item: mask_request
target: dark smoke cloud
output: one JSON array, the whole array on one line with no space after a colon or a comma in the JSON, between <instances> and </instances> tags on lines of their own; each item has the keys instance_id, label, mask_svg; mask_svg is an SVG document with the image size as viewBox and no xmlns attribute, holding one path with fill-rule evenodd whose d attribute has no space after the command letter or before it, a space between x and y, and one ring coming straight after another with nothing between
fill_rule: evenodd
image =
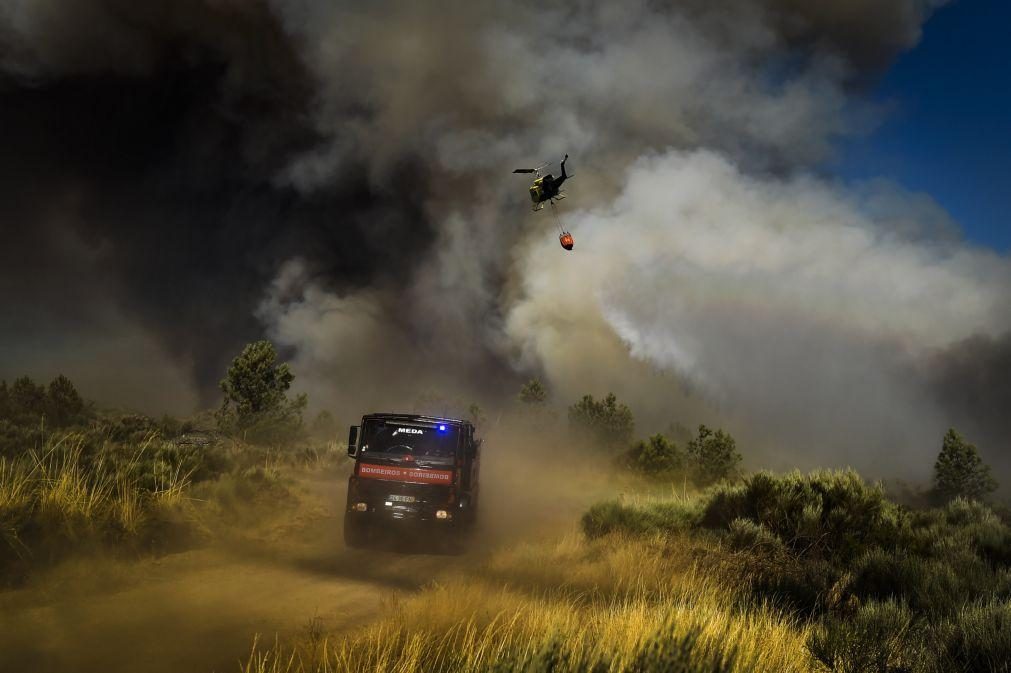
<instances>
[{"instance_id":1,"label":"dark smoke cloud","mask_svg":"<svg viewBox=\"0 0 1011 673\"><path fill-rule=\"evenodd\" d=\"M754 442L803 454L816 445L841 461L873 466L882 446L897 447L887 468L922 455L936 430L955 416L986 438L1007 437L998 412L948 391L988 389L987 367L1006 367L984 344L1009 330L1007 260L964 246L954 224L929 200L882 184L846 190L816 177L838 138L868 130L882 113L859 96L862 87L915 41L936 0L751 0L655 2L454 2L448 3L195 0L168 2L15 0L0 7L0 221L3 231L1 302L15 318L4 328L0 375L67 368L88 353L140 387L147 370L174 384L165 404L213 403L217 377L243 342L266 334L283 346L312 397L356 414L364 406L401 404L428 386L494 401L531 373L545 375L561 397L612 388L634 402L646 426L679 418L725 420ZM522 186L509 170L568 152L578 175L563 213L581 244L566 258L545 239L548 215L527 216ZM110 379L89 375L96 388L107 389Z\"/></svg>"},{"instance_id":2,"label":"dark smoke cloud","mask_svg":"<svg viewBox=\"0 0 1011 673\"><path fill-rule=\"evenodd\" d=\"M311 94L307 76L269 8L259 3L17 3L0 13L4 71L0 92L0 121L6 148L0 161L6 244L3 250L5 305L25 308L37 316L18 332L32 340L53 331L50 319L66 330L80 329L80 322L101 324L109 305L121 308L175 360L190 367L201 392L210 393L229 353L262 331L253 313L265 288L284 259L304 251L323 250L317 269L335 284L366 285L380 268L401 281L409 271L401 249L376 239L376 229L396 232L403 246L421 249L432 235L419 211L424 184L410 157L401 158L382 190L356 175L308 198L273 182L292 155L319 140L303 118ZM6 361L2 372L9 377L21 372L20 362ZM72 352L52 355L63 366L77 356ZM79 240L81 250L66 250L69 241Z\"/></svg>"},{"instance_id":3,"label":"dark smoke cloud","mask_svg":"<svg viewBox=\"0 0 1011 673\"><path fill-rule=\"evenodd\" d=\"M949 411L950 424L975 429L979 445L994 458L1001 460L1005 469L1011 468L1011 363L1011 332L998 336L976 335L954 344L935 355L929 362L929 379L932 391L943 408Z\"/></svg>"}]
</instances>

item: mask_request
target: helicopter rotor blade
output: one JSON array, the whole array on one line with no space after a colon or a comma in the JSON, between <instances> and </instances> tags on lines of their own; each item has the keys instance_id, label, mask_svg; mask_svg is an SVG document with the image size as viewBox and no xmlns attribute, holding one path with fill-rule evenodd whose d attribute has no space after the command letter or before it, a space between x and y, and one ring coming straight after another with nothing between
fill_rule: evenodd
<instances>
[{"instance_id":1,"label":"helicopter rotor blade","mask_svg":"<svg viewBox=\"0 0 1011 673\"><path fill-rule=\"evenodd\" d=\"M512 172L514 173L534 173L536 169L531 169L527 168L529 169L516 169Z\"/></svg>"}]
</instances>

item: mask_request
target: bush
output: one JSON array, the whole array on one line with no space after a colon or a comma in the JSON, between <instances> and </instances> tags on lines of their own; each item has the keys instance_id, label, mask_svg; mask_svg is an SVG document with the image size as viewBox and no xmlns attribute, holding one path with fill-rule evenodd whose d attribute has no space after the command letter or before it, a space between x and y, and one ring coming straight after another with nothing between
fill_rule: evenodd
<instances>
[{"instance_id":1,"label":"bush","mask_svg":"<svg viewBox=\"0 0 1011 673\"><path fill-rule=\"evenodd\" d=\"M975 603L962 609L955 619L939 626L932 633L936 651L935 656L937 673L948 671L1011 673L1011 604L1006 600Z\"/></svg>"},{"instance_id":2,"label":"bush","mask_svg":"<svg viewBox=\"0 0 1011 673\"><path fill-rule=\"evenodd\" d=\"M617 532L633 535L663 535L705 528L717 543L701 560L714 572L728 574L731 582L739 582L756 602L789 610L796 618L818 620L807 644L813 656L835 672L866 671L925 673L1011 671L1011 527L982 502L958 498L939 508L911 512L885 499L881 486L867 484L852 470L778 476L758 472L740 484L715 487L696 505L658 501L635 507L611 501L591 508L582 519L583 531L590 538Z\"/></svg>"},{"instance_id":3,"label":"bush","mask_svg":"<svg viewBox=\"0 0 1011 673\"><path fill-rule=\"evenodd\" d=\"M990 468L982 460L976 447L968 442L951 427L943 439L942 448L935 463L933 493L939 501L946 502L955 498L982 499L997 488L997 484L990 474Z\"/></svg>"},{"instance_id":4,"label":"bush","mask_svg":"<svg viewBox=\"0 0 1011 673\"><path fill-rule=\"evenodd\" d=\"M613 532L640 535L681 531L690 529L697 525L699 514L693 506L674 503L659 503L641 507L626 505L616 501L610 501L595 505L583 515L581 522L584 533L591 539L603 536Z\"/></svg>"},{"instance_id":5,"label":"bush","mask_svg":"<svg viewBox=\"0 0 1011 673\"><path fill-rule=\"evenodd\" d=\"M861 607L851 616L836 616L828 619L809 637L808 646L811 653L831 670L845 672L849 671L939 673L1011 673L1011 603L996 601L977 602L964 607L950 619L931 625L916 617L916 610L894 601L879 602L873 601Z\"/></svg>"},{"instance_id":6,"label":"bush","mask_svg":"<svg viewBox=\"0 0 1011 673\"><path fill-rule=\"evenodd\" d=\"M728 530L729 534L729 541L732 547L739 550L758 551L769 553L775 553L784 550L784 546L781 540L762 525L746 519L738 518L731 522Z\"/></svg>"},{"instance_id":7,"label":"bush","mask_svg":"<svg viewBox=\"0 0 1011 673\"><path fill-rule=\"evenodd\" d=\"M933 559L911 554L902 549L890 550L876 548L869 551L854 563L851 580L847 590L858 597L878 600L901 599L919 614L932 613L945 615L955 613L964 602L965 597L985 594L994 588L994 576L985 562L970 551L954 551L942 559Z\"/></svg>"},{"instance_id":8,"label":"bush","mask_svg":"<svg viewBox=\"0 0 1011 673\"><path fill-rule=\"evenodd\" d=\"M830 618L809 637L808 647L813 656L833 671L841 673L902 673L922 668L922 646L911 647L913 616L904 604L889 601L884 603L872 602L860 607L854 615L842 618L836 617Z\"/></svg>"},{"instance_id":9,"label":"bush","mask_svg":"<svg viewBox=\"0 0 1011 673\"><path fill-rule=\"evenodd\" d=\"M570 407L568 413L570 427L578 433L585 435L600 447L611 450L627 446L631 441L634 430L634 419L631 411L627 405L618 403L616 396L610 392L604 399L597 401L590 395L586 395L578 402Z\"/></svg>"},{"instance_id":10,"label":"bush","mask_svg":"<svg viewBox=\"0 0 1011 673\"><path fill-rule=\"evenodd\" d=\"M40 446L43 440L45 433L42 427L34 424L26 426L15 423L8 419L0 419L0 457L6 457L11 458L16 457L33 448Z\"/></svg>"},{"instance_id":11,"label":"bush","mask_svg":"<svg viewBox=\"0 0 1011 673\"><path fill-rule=\"evenodd\" d=\"M694 480L700 485L707 485L723 479L735 477L742 458L736 449L736 442L730 435L719 429L714 432L705 425L700 425L698 429L698 435L688 443L687 452L693 463Z\"/></svg>"},{"instance_id":12,"label":"bush","mask_svg":"<svg viewBox=\"0 0 1011 673\"><path fill-rule=\"evenodd\" d=\"M684 460L682 455L675 444L662 434L655 434L649 438L635 443L623 457L623 462L628 468L646 475L656 477L669 477L681 472L684 467Z\"/></svg>"},{"instance_id":13,"label":"bush","mask_svg":"<svg viewBox=\"0 0 1011 673\"><path fill-rule=\"evenodd\" d=\"M848 559L863 551L866 545L878 542L893 534L898 514L894 505L886 500L880 487L867 485L853 470L818 472L806 477L797 472L779 478L767 472L756 473L737 486L725 486L714 491L707 502L701 524L707 528L726 529L734 519L745 519L764 526L795 552L806 555L825 555L832 558Z\"/></svg>"}]
</instances>

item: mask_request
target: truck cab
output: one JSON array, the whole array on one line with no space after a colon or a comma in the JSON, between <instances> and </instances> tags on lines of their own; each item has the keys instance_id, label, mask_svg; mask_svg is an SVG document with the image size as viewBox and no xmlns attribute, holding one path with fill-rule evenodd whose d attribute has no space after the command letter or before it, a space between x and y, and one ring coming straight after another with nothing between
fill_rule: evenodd
<instances>
[{"instance_id":1,"label":"truck cab","mask_svg":"<svg viewBox=\"0 0 1011 673\"><path fill-rule=\"evenodd\" d=\"M359 425L349 428L348 455L355 459L354 472L349 478L344 526L344 542L350 547L363 547L380 534L389 533L399 537L417 530L426 540L436 536L456 545L476 520L479 489L480 441L470 421L410 414L366 414Z\"/></svg>"}]
</instances>

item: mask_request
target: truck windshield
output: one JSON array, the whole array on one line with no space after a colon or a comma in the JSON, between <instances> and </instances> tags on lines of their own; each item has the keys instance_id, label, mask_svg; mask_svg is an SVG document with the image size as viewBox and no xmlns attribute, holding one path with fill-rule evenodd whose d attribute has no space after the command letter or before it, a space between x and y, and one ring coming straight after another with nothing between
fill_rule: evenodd
<instances>
[{"instance_id":1,"label":"truck windshield","mask_svg":"<svg viewBox=\"0 0 1011 673\"><path fill-rule=\"evenodd\" d=\"M365 425L361 447L362 454L410 455L416 457L451 457L455 455L459 432L458 428L448 425L439 425L425 426L382 421L369 421Z\"/></svg>"}]
</instances>

